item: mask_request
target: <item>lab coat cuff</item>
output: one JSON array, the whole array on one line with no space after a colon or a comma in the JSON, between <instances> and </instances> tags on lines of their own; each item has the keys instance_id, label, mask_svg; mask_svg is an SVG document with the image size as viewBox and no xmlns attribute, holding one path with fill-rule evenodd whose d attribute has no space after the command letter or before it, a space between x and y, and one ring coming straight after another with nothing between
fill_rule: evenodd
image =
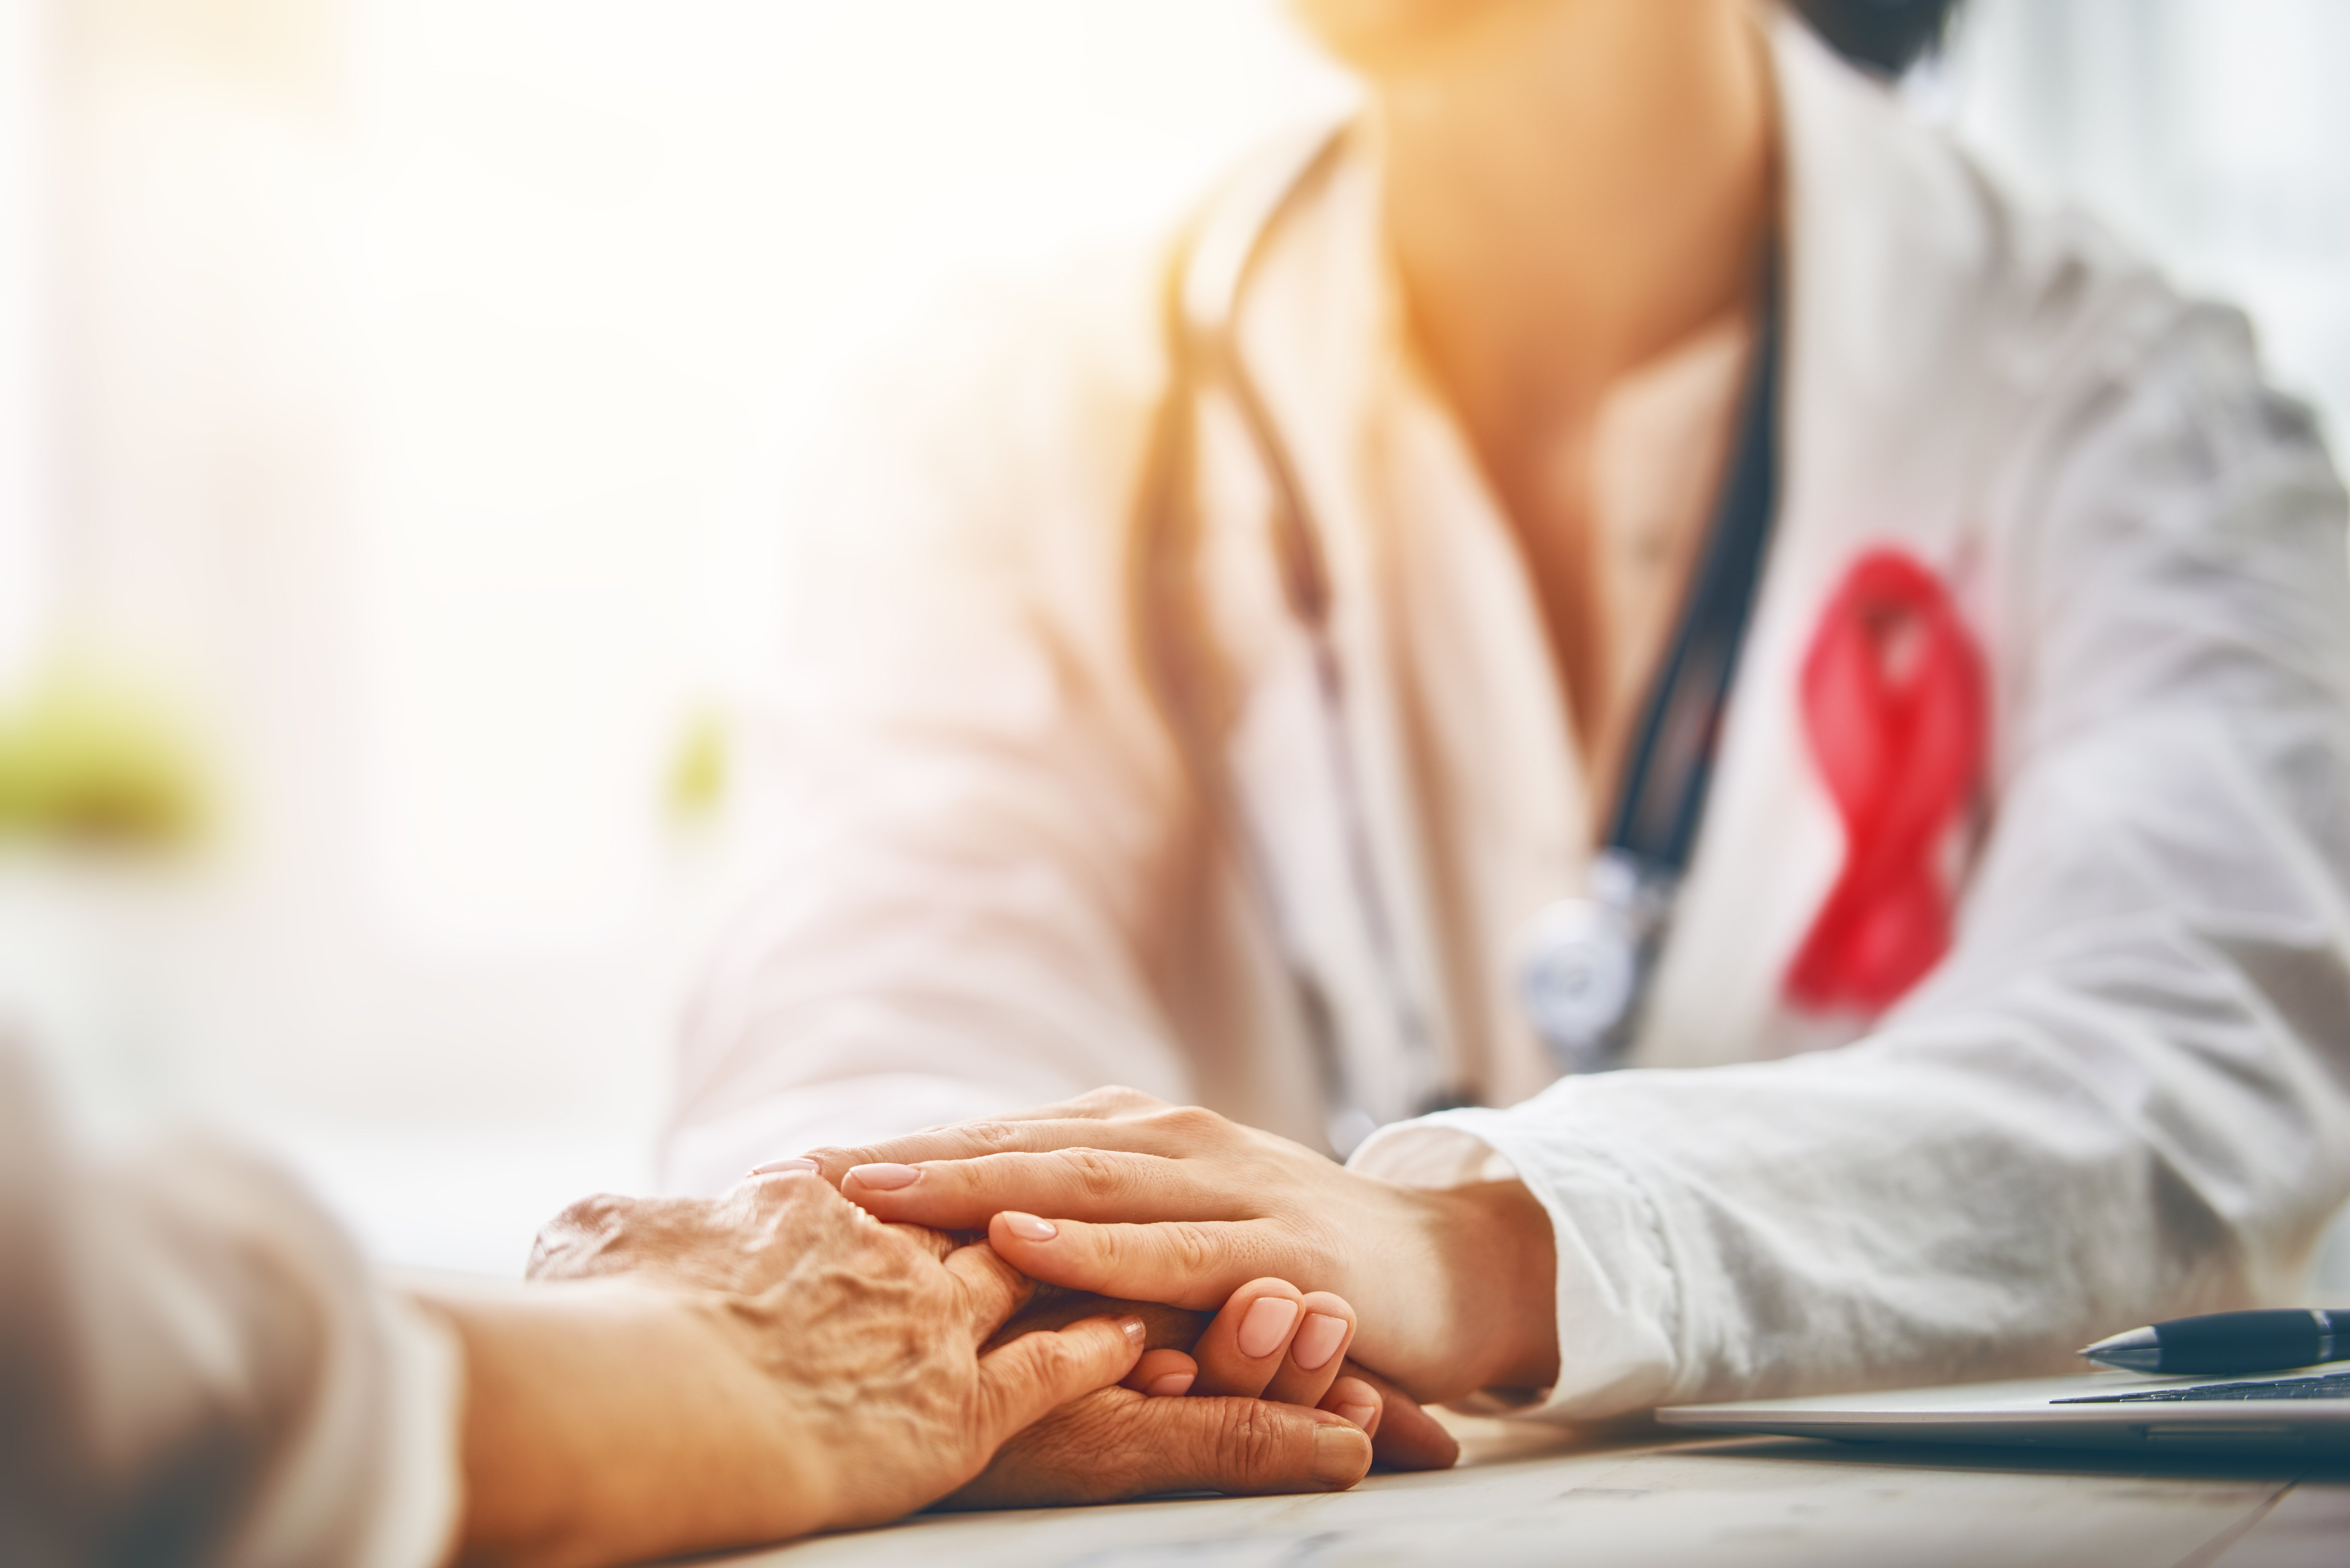
<instances>
[{"instance_id":1,"label":"lab coat cuff","mask_svg":"<svg viewBox=\"0 0 2350 1568\"><path fill-rule=\"evenodd\" d=\"M1435 1189L1515 1177L1540 1200L1552 1223L1557 1261L1555 1293L1562 1373L1556 1386L1537 1394L1493 1390L1479 1411L1558 1421L1593 1420L1652 1407L1662 1401L1675 1381L1681 1294L1655 1202L1623 1165L1598 1147L1535 1136L1504 1111L1463 1108L1380 1128L1352 1155L1350 1169L1411 1187Z\"/></svg>"}]
</instances>

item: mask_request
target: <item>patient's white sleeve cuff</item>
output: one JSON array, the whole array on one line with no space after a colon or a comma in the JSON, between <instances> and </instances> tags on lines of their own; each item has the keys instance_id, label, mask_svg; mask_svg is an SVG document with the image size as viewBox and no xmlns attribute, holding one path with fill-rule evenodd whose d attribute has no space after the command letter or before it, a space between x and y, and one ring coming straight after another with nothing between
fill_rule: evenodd
<instances>
[{"instance_id":1,"label":"patient's white sleeve cuff","mask_svg":"<svg viewBox=\"0 0 2350 1568\"><path fill-rule=\"evenodd\" d=\"M379 1497L369 1534L352 1544L351 1568L430 1568L447 1561L455 1543L462 1504L461 1458L465 1369L462 1347L454 1331L436 1314L387 1291L379 1299L386 1359L384 1420L386 1427Z\"/></svg>"},{"instance_id":2,"label":"patient's white sleeve cuff","mask_svg":"<svg viewBox=\"0 0 2350 1568\"><path fill-rule=\"evenodd\" d=\"M1656 1208L1630 1174L1601 1149L1537 1137L1506 1112L1462 1108L1392 1125L1371 1135L1348 1161L1350 1169L1404 1185L1430 1189L1516 1178L1541 1201L1553 1224L1557 1258L1556 1304L1562 1374L1555 1386L1509 1414L1565 1421L1601 1418L1650 1407L1664 1400L1677 1373L1681 1296Z\"/></svg>"}]
</instances>

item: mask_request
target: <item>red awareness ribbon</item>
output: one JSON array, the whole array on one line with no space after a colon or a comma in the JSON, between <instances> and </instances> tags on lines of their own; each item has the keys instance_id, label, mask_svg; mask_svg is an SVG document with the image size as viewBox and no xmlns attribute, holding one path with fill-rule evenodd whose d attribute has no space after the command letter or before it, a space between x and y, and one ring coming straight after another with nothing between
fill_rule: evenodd
<instances>
[{"instance_id":1,"label":"red awareness ribbon","mask_svg":"<svg viewBox=\"0 0 2350 1568\"><path fill-rule=\"evenodd\" d=\"M1860 556L1829 600L1802 672L1803 718L1814 756L1843 819L1846 846L1842 872L1786 975L1789 999L1807 1009L1881 1012L1929 971L1950 947L1952 919L1937 864L1940 847L1974 795L1984 749L1985 685L1980 655L1939 577L1907 554L1881 547Z\"/></svg>"}]
</instances>

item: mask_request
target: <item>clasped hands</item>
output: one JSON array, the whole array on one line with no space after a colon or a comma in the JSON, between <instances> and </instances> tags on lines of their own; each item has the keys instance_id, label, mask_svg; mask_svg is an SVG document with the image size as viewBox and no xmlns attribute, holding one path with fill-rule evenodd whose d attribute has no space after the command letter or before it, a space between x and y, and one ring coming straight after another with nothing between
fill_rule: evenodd
<instances>
[{"instance_id":1,"label":"clasped hands","mask_svg":"<svg viewBox=\"0 0 2350 1568\"><path fill-rule=\"evenodd\" d=\"M1110 1088L1012 1117L937 1129L855 1148L819 1148L807 1156L850 1201L884 1220L984 1235L994 1252L1027 1277L1068 1290L1227 1315L1251 1283L1270 1278L1344 1300L1359 1314L1347 1373L1382 1393L1385 1414L1374 1435L1379 1459L1400 1469L1451 1463L1452 1442L1413 1402L1449 1402L1480 1390L1545 1387L1557 1377L1554 1241L1549 1218L1520 1182L1507 1180L1427 1191L1362 1177L1299 1145L1194 1107L1175 1107L1133 1090ZM1057 1414L1006 1450L1016 1462L1024 1446L1052 1442ZM1289 1398L1295 1386L1274 1380L1267 1397ZM1211 1380L1217 1392L1246 1391Z\"/></svg>"},{"instance_id":2,"label":"clasped hands","mask_svg":"<svg viewBox=\"0 0 2350 1568\"><path fill-rule=\"evenodd\" d=\"M1423 1193L1357 1176L1300 1146L1125 1090L1107 1090L1029 1114L779 1162L718 1199L592 1198L542 1231L524 1294L426 1300L460 1331L472 1371L465 1434L466 1558L572 1568L881 1521L942 1497L953 1507L1077 1503L1170 1490L1293 1491L1352 1486L1377 1457L1399 1469L1450 1465L1453 1441L1415 1402L1552 1379L1556 1363L1548 1220L1516 1182Z\"/></svg>"}]
</instances>

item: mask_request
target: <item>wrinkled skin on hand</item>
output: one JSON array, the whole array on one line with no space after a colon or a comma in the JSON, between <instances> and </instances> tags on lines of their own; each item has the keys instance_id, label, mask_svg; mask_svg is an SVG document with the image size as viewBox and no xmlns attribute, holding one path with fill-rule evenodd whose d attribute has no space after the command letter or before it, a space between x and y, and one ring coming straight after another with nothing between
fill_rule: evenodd
<instances>
[{"instance_id":1,"label":"wrinkled skin on hand","mask_svg":"<svg viewBox=\"0 0 2350 1568\"><path fill-rule=\"evenodd\" d=\"M775 1418L788 1428L794 1456L820 1469L804 1482L825 1499L822 1524L832 1528L884 1521L923 1505L976 1477L1003 1441L1064 1398L1117 1377L1140 1351L1139 1341L1093 1313L1096 1328L1120 1342L1107 1351L1081 1335L1036 1333L1012 1338L982 1356L981 1349L1035 1289L983 1243L958 1248L939 1231L874 1222L810 1174L747 1180L721 1199L592 1198L573 1205L540 1233L528 1266L534 1281L618 1278L692 1293L706 1303L712 1325L766 1381Z\"/></svg>"},{"instance_id":2,"label":"wrinkled skin on hand","mask_svg":"<svg viewBox=\"0 0 2350 1568\"><path fill-rule=\"evenodd\" d=\"M572 1206L542 1231L528 1267L534 1280L625 1276L721 1294L749 1334L789 1327L761 1363L808 1412L826 1452L850 1452L884 1409L907 1425L908 1441L859 1463L851 1523L890 1518L956 1487L948 1506L982 1507L1097 1501L1178 1489L1251 1492L1333 1490L1357 1481L1372 1460L1365 1435L1335 1414L1246 1398L1155 1399L1124 1387L1096 1388L1003 1435L993 1460L934 1486L957 1442L956 1402L986 1397L971 1378L927 1379L920 1370L941 1329L976 1321L972 1303L999 1308L982 1352L990 1359L1054 1339L1047 1331L1113 1313L1141 1318L1151 1347L1189 1348L1210 1314L1033 1286L984 1243L960 1247L947 1232L872 1220L813 1175L757 1177L719 1199L592 1198ZM1451 1440L1415 1407L1420 1447ZM882 1472L903 1468L922 1479L909 1484Z\"/></svg>"},{"instance_id":3,"label":"wrinkled skin on hand","mask_svg":"<svg viewBox=\"0 0 2350 1568\"><path fill-rule=\"evenodd\" d=\"M1111 1387L1069 1401L1006 1442L981 1477L943 1501L941 1508L1013 1508L1104 1502L1167 1492L1211 1491L1245 1495L1336 1489L1321 1483L1301 1484L1295 1407L1234 1397L1149 1398L1126 1387ZM1342 1376L1376 1392L1385 1404L1370 1423L1375 1458L1388 1469L1410 1470L1449 1469L1459 1458L1457 1439L1393 1385L1348 1360ZM1332 1421L1326 1403L1318 1415Z\"/></svg>"},{"instance_id":4,"label":"wrinkled skin on hand","mask_svg":"<svg viewBox=\"0 0 2350 1568\"><path fill-rule=\"evenodd\" d=\"M1026 1507L1100 1502L1155 1493L1200 1490L1248 1494L1295 1490L1296 1430L1291 1407L1253 1398L1213 1396L1145 1399L1132 1376L1124 1386L1099 1390L1066 1404L1008 1441L983 1475L940 1505L948 1508ZM1372 1437L1377 1461L1397 1469L1447 1469L1458 1459L1458 1443L1445 1428L1391 1384L1347 1357L1317 1407L1323 1413L1344 1412ZM1104 1312L1131 1313L1147 1324L1145 1367L1170 1350L1195 1351L1215 1315L1154 1303L1128 1302L1045 1285L1003 1332L1007 1336L1036 1327L1054 1327ZM1178 1364L1198 1365L1187 1355Z\"/></svg>"}]
</instances>

